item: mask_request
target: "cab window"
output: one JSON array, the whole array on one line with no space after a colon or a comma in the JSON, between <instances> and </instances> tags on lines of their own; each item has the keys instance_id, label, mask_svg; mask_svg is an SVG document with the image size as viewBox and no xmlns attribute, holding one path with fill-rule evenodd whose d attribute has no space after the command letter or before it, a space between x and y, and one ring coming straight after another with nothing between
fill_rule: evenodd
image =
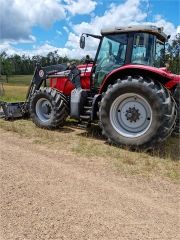
<instances>
[{"instance_id":1,"label":"cab window","mask_svg":"<svg viewBox=\"0 0 180 240\"><path fill-rule=\"evenodd\" d=\"M114 69L125 64L126 51L127 45L127 34L115 34L104 37L103 39L99 53L97 58L97 62L95 72L95 87L98 87L102 82L106 74L113 70Z\"/></svg>"},{"instance_id":2,"label":"cab window","mask_svg":"<svg viewBox=\"0 0 180 240\"><path fill-rule=\"evenodd\" d=\"M156 39L154 35L147 33L136 33L134 36L133 46L132 57L132 61L130 61L134 64L139 64L153 66L154 60L155 43L155 39Z\"/></svg>"}]
</instances>

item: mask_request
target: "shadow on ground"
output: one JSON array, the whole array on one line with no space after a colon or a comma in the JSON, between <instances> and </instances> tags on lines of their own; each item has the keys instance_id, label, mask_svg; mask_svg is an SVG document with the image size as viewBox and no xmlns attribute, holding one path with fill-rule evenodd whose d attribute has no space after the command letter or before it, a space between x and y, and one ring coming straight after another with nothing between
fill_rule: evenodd
<instances>
[{"instance_id":1,"label":"shadow on ground","mask_svg":"<svg viewBox=\"0 0 180 240\"><path fill-rule=\"evenodd\" d=\"M170 159L174 161L178 161L180 160L179 155L180 157L180 151L179 142L180 144L179 137L177 136L172 136L169 138L164 142L160 144L159 144L152 149L147 151L143 151L145 152L149 155L153 157L158 157L164 159ZM110 145L106 140L106 138L102 136L100 127L97 125L91 125L91 127L89 127L82 132L83 133L78 133L79 136L92 139L100 140L104 140L104 144ZM66 126L67 125L71 129L75 129L79 128L77 124L77 122L72 122L67 122ZM134 152L141 152L144 150L140 149L133 150L126 146L121 146L121 148ZM118 148L120 147L115 145L113 145ZM67 131L65 127L65 131L69 132Z\"/></svg>"}]
</instances>

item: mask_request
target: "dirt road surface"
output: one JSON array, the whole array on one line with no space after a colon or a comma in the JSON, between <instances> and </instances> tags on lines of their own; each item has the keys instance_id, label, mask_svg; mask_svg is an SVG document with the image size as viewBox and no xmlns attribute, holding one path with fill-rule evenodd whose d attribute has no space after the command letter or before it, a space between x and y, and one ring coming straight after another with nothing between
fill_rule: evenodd
<instances>
[{"instance_id":1,"label":"dirt road surface","mask_svg":"<svg viewBox=\"0 0 180 240\"><path fill-rule=\"evenodd\" d=\"M168 180L157 179L149 180L141 177L125 176L114 170L107 160L81 157L79 157L75 154L66 152L62 149L48 149L46 145L32 143L32 140L24 139L13 133L0 130L0 174L1 178L0 191L0 225L1 229L0 239L5 240L71 240L116 240L120 239L127 240L147 239L172 240L180 239L178 235L179 227L179 210L178 185Z\"/></svg>"}]
</instances>

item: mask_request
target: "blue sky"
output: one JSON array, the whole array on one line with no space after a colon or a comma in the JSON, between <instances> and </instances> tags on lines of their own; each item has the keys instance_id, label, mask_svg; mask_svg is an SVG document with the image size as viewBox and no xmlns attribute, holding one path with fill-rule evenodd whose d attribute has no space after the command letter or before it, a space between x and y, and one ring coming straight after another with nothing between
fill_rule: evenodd
<instances>
[{"instance_id":1,"label":"blue sky","mask_svg":"<svg viewBox=\"0 0 180 240\"><path fill-rule=\"evenodd\" d=\"M137 24L151 24L164 27L164 31L174 37L176 33L180 31L180 1L178 0L93 0L21 0L0 0L1 11L0 14L0 51L4 50L9 54L24 54L28 55L41 54L45 55L50 51L58 50L59 55L66 55L70 57L81 57L88 53L93 56L97 45L96 41L89 41L85 52L79 49L78 43L80 34L83 32L100 33L100 29L104 27L115 26L121 26Z\"/></svg>"}]
</instances>

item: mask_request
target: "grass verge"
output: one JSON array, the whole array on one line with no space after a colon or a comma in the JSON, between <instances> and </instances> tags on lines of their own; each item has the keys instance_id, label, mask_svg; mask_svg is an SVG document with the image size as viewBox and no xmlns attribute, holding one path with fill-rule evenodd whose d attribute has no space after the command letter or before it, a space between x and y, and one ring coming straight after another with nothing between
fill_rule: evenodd
<instances>
[{"instance_id":1,"label":"grass verge","mask_svg":"<svg viewBox=\"0 0 180 240\"><path fill-rule=\"evenodd\" d=\"M55 131L50 131L38 128L29 120L20 120L12 122L5 121L1 119L0 122L0 128L1 128L7 131L14 132L23 137L31 139L34 144L44 144L49 145L53 148L57 149L63 149L63 150L82 157L89 158L106 161L115 171L120 172L126 175L137 175L147 177L159 176L170 179L174 181L180 181L180 170L179 153L178 138L172 137L162 145L150 152L133 152L128 149L119 148L115 146L111 146L101 137L99 129L96 125L88 130L90 131L78 129L74 122L67 122L67 126Z\"/></svg>"},{"instance_id":2,"label":"grass verge","mask_svg":"<svg viewBox=\"0 0 180 240\"><path fill-rule=\"evenodd\" d=\"M9 84L10 85L16 85L14 86L21 85L27 86L29 85L32 78L32 75L10 75L8 78L8 82L7 84L6 76L1 76L1 82L2 80L5 84L5 85Z\"/></svg>"},{"instance_id":3,"label":"grass verge","mask_svg":"<svg viewBox=\"0 0 180 240\"><path fill-rule=\"evenodd\" d=\"M0 101L14 102L23 101L25 100L26 95L28 87L29 86L22 86L24 85L20 86L22 85L17 86L8 84L4 86L5 94L2 96L0 96Z\"/></svg>"}]
</instances>

